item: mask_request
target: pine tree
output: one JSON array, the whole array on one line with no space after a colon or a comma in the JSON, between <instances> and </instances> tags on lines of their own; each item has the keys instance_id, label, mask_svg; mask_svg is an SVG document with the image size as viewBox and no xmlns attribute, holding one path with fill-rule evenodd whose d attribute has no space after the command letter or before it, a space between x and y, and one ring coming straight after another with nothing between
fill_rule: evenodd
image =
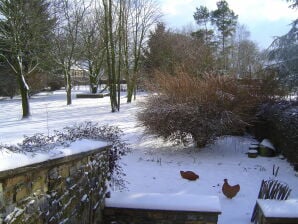
<instances>
[{"instance_id":1,"label":"pine tree","mask_svg":"<svg viewBox=\"0 0 298 224\"><path fill-rule=\"evenodd\" d=\"M213 35L213 31L208 29L208 23L212 22L211 21L211 14L208 9L208 8L204 6L200 6L199 8L196 8L196 11L193 16L196 22L201 28L195 33L194 34L198 36L207 44L210 42Z\"/></svg>"},{"instance_id":2,"label":"pine tree","mask_svg":"<svg viewBox=\"0 0 298 224\"><path fill-rule=\"evenodd\" d=\"M275 64L274 66L278 68L278 79L289 92L293 92L298 91L298 36L298 18L292 23L290 31L286 34L282 36L275 38L275 39L269 48L268 56L270 61ZM293 3L289 6L294 9L298 7L298 0L287 0Z\"/></svg>"},{"instance_id":3,"label":"pine tree","mask_svg":"<svg viewBox=\"0 0 298 224\"><path fill-rule=\"evenodd\" d=\"M221 44L221 53L220 51L221 59L221 68L225 71L229 70L228 69L228 49L229 51L228 41L229 37L231 37L235 31L237 24L237 20L238 16L229 8L228 3L224 0L220 0L222 1L217 2L217 9L211 12L211 18L212 24L216 25L217 29L219 32L219 37Z\"/></svg>"}]
</instances>

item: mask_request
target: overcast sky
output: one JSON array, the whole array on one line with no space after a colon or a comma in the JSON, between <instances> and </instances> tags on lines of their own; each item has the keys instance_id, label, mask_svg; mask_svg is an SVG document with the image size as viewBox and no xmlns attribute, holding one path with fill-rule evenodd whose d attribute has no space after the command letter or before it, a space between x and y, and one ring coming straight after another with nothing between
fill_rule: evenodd
<instances>
[{"instance_id":1,"label":"overcast sky","mask_svg":"<svg viewBox=\"0 0 298 224\"><path fill-rule=\"evenodd\" d=\"M293 9L288 8L289 4L284 0L227 0L229 6L238 16L238 22L245 25L251 34L250 39L257 43L263 49L268 47L272 41L274 36L279 36L285 34L290 29L290 25L293 20L298 17L298 11ZM205 6L210 10L216 9L216 2L219 0L159 0L164 15L163 20L170 28L180 28L192 24L196 27L193 15L197 7L201 5Z\"/></svg>"}]
</instances>

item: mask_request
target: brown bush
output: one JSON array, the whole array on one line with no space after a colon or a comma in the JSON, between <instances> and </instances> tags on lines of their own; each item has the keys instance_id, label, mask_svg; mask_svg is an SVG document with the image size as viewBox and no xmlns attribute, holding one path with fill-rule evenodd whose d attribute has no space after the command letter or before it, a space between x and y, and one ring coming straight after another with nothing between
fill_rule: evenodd
<instances>
[{"instance_id":1,"label":"brown bush","mask_svg":"<svg viewBox=\"0 0 298 224\"><path fill-rule=\"evenodd\" d=\"M267 95L262 94L261 82L257 82L253 80L244 80L240 81L234 77L230 76L222 76L206 74L199 78L180 72L175 76L159 73L155 74L155 85L151 85L151 90L155 90L156 94L152 94L142 106L142 110L138 115L138 119L141 125L143 125L148 133L163 137L167 139L174 140L185 141L190 134L199 147L204 146L219 136L226 135L243 133L245 129L254 118L257 106L261 102L265 99L267 99Z\"/></svg>"}]
</instances>

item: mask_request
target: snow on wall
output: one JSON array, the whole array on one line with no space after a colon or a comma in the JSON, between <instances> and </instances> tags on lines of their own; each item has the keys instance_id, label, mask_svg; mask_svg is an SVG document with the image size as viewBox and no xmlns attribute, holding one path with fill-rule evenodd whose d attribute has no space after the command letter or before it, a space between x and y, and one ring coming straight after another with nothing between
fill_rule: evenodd
<instances>
[{"instance_id":1,"label":"snow on wall","mask_svg":"<svg viewBox=\"0 0 298 224\"><path fill-rule=\"evenodd\" d=\"M288 218L298 218L298 199L278 200L272 200L258 199L257 202L258 205L261 209L262 210L265 217Z\"/></svg>"},{"instance_id":2,"label":"snow on wall","mask_svg":"<svg viewBox=\"0 0 298 224\"><path fill-rule=\"evenodd\" d=\"M97 141L85 139L82 139L75 142L71 143L69 147L64 147L60 146L53 149L48 152L30 153L31 152L23 153L14 153L10 151L1 151L0 156L0 171L2 171L16 168L46 161L73 155L78 154L84 152L90 151L90 149L95 149L108 146L108 142Z\"/></svg>"}]
</instances>

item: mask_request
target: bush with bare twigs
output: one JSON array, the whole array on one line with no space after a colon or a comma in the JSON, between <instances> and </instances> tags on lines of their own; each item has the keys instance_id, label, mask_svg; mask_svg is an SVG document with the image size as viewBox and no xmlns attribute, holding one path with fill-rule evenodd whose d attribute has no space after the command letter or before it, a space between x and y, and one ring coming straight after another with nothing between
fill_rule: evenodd
<instances>
[{"instance_id":1,"label":"bush with bare twigs","mask_svg":"<svg viewBox=\"0 0 298 224\"><path fill-rule=\"evenodd\" d=\"M198 147L202 147L214 140L215 138L223 135L238 134L243 133L245 129L254 118L257 106L269 95L262 94L262 87L261 83L254 80L240 80L231 76L205 75L199 78L187 74L180 71L177 75L173 76L167 74L157 73L155 76L155 84L153 90L156 92L150 96L142 106L142 109L138 115L138 119L140 124L145 127L147 133L156 135L165 139L183 142L188 141L190 135L196 143Z\"/></svg>"}]
</instances>

